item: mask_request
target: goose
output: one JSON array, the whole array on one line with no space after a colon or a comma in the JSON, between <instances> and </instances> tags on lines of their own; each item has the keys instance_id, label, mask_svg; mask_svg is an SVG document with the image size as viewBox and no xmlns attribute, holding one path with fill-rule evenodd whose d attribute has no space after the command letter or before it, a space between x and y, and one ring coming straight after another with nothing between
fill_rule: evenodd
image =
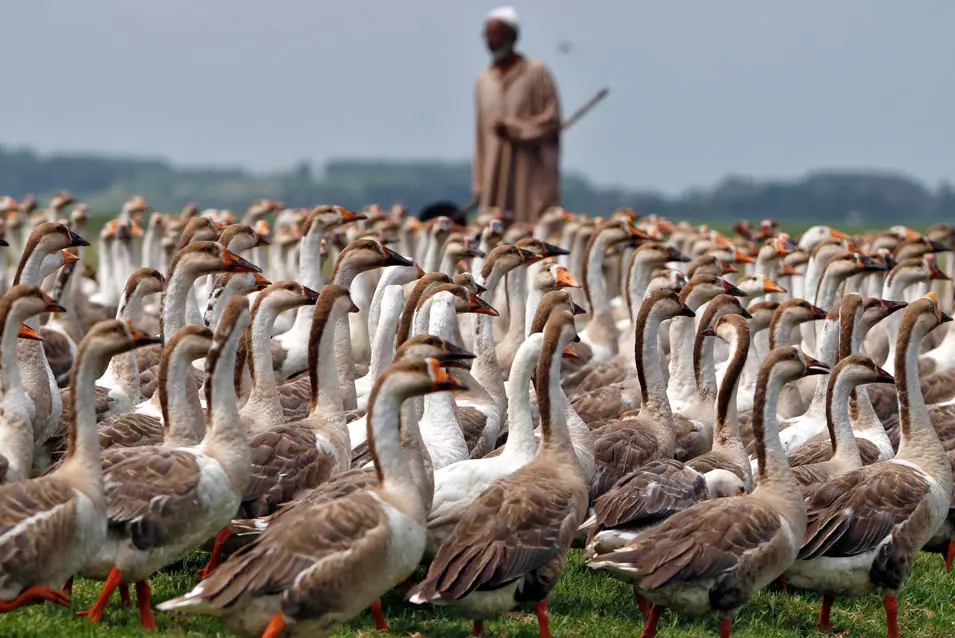
<instances>
[{"instance_id":1,"label":"goose","mask_svg":"<svg viewBox=\"0 0 955 638\"><path fill-rule=\"evenodd\" d=\"M859 445L865 439L856 440L850 420L850 395L857 386L870 383L894 383L894 378L875 364L871 359L863 355L850 354L839 361L833 369L828 381L826 408L826 415L831 451L828 459L814 462L803 462L796 465L790 462L796 482L805 487L819 485L860 467L864 464ZM879 450L870 443L869 464L878 458ZM800 455L804 447L796 449L790 457Z\"/></svg>"},{"instance_id":2,"label":"goose","mask_svg":"<svg viewBox=\"0 0 955 638\"><path fill-rule=\"evenodd\" d=\"M558 404L560 357L555 351L550 357L541 356L537 366L536 377L542 436L537 454L532 461L511 474L492 483L463 515L432 561L425 579L410 591L407 599L414 604L431 603L448 606L474 619L474 635L481 635L484 619L507 611L520 601L535 602L541 636L549 636L547 597L561 577L575 532L587 511L587 484L573 448L563 413L552 419L552 404ZM566 326L573 326L573 317L568 311L552 314L544 329L544 341L556 342ZM539 551L541 539L545 539L546 551Z\"/></svg>"},{"instance_id":3,"label":"goose","mask_svg":"<svg viewBox=\"0 0 955 638\"><path fill-rule=\"evenodd\" d=\"M306 287L320 292L326 282L321 263L321 243L327 232L337 227L364 219L365 215L353 212L340 206L320 206L313 209L304 220L297 281ZM314 306L305 306L296 311L294 323L288 331L278 336L275 340L284 351L278 358L281 362L277 375L280 381L308 369L308 343L314 310Z\"/></svg>"},{"instance_id":4,"label":"goose","mask_svg":"<svg viewBox=\"0 0 955 638\"><path fill-rule=\"evenodd\" d=\"M797 559L786 574L791 584L823 592L823 598L818 627L831 630L830 612L836 596L858 596L882 587L889 636L898 638L898 593L905 581L917 551L927 543L946 517L952 499L952 474L949 461L932 425L922 397L917 366L919 343L926 334L951 318L940 311L934 292L910 304L903 312L895 363L901 417L901 439L897 455L892 459L856 469L818 487L807 501L808 523Z\"/></svg>"},{"instance_id":5,"label":"goose","mask_svg":"<svg viewBox=\"0 0 955 638\"><path fill-rule=\"evenodd\" d=\"M234 388L235 358L241 336L250 323L248 300L233 296L224 312L207 359L207 368L210 382L206 389L209 409L209 426L201 442L196 446L167 447L115 448L103 454L103 480L105 487L105 517L108 527L104 545L81 571L82 575L105 581L100 597L84 615L93 623L100 623L112 592L122 584L135 583L141 626L149 631L157 629L150 605L149 577L160 568L179 560L225 527L238 510L242 494L249 479L250 455L244 427L238 413ZM157 500L166 503L167 507L155 508Z\"/></svg>"},{"instance_id":6,"label":"goose","mask_svg":"<svg viewBox=\"0 0 955 638\"><path fill-rule=\"evenodd\" d=\"M23 323L30 318L45 312L59 312L63 309L36 286L21 284L12 286L0 299L0 328L3 332L0 344L0 471L0 482L5 483L24 480L31 476L35 453L33 421L36 407L24 391L17 351L18 337L35 340L43 340L38 332Z\"/></svg>"},{"instance_id":7,"label":"goose","mask_svg":"<svg viewBox=\"0 0 955 638\"><path fill-rule=\"evenodd\" d=\"M17 343L17 360L20 370L23 388L34 405L33 423L34 427L34 440L41 443L46 441L59 421L62 410L62 403L58 385L43 350L42 341L24 340ZM16 271L13 284L39 285L41 281L40 269L46 257L65 248L89 245L86 240L74 233L64 224L53 222L45 222L34 227L27 240ZM31 329L38 330L39 322L38 317L32 317L25 322Z\"/></svg>"},{"instance_id":8,"label":"goose","mask_svg":"<svg viewBox=\"0 0 955 638\"><path fill-rule=\"evenodd\" d=\"M106 537L106 516L93 399L94 380L104 372L110 357L156 341L127 322L112 320L95 325L80 343L71 379L74 420L70 427L69 448L64 463L53 472L45 476L0 485L0 499L8 520L3 542L8 548L2 570L5 575L4 585L0 593L0 610L6 612L21 606L47 601L69 606L69 597L56 589L81 568L99 549Z\"/></svg>"},{"instance_id":9,"label":"goose","mask_svg":"<svg viewBox=\"0 0 955 638\"><path fill-rule=\"evenodd\" d=\"M463 460L438 469L435 473L433 502L428 515L429 547L425 556L433 557L437 549L448 537L458 522L484 490L497 480L512 473L532 460L537 452L537 445L530 406L529 388L539 357L553 358L572 340L577 338L571 313L561 312L560 316L569 321L560 332L549 334L555 341L545 341L543 332L539 331L529 335L519 348L512 365L512 373L507 380L509 432L502 453L496 457ZM563 410L562 401L554 401L551 405L555 412L550 418L559 418Z\"/></svg>"},{"instance_id":10,"label":"goose","mask_svg":"<svg viewBox=\"0 0 955 638\"><path fill-rule=\"evenodd\" d=\"M459 388L459 383L441 369L442 361L436 357L393 363L378 378L370 401L368 439L374 455L378 486L314 504L302 503L278 516L265 532L187 594L160 604L162 610L222 616L226 625L241 634L275 638L285 632L295 635L326 636L338 625L359 613L384 593L413 573L424 551L426 539L425 516L427 506L418 489L408 460L402 452L397 418L403 402L413 396Z\"/></svg>"},{"instance_id":11,"label":"goose","mask_svg":"<svg viewBox=\"0 0 955 638\"><path fill-rule=\"evenodd\" d=\"M381 277L377 286L370 305L368 317L368 326L370 343L374 344L378 328L387 322L381 320L382 300L388 287L393 285L404 286L423 277L426 273L415 262L408 266L390 266L382 269ZM361 382L356 379L356 391L360 394L368 395L375 379L367 379ZM362 386L359 390L358 386Z\"/></svg>"},{"instance_id":12,"label":"goose","mask_svg":"<svg viewBox=\"0 0 955 638\"><path fill-rule=\"evenodd\" d=\"M781 303L774 312L767 332L768 342L765 349L757 348L757 353L763 355L773 349L784 346L797 345L796 338L799 334L797 327L806 322L810 321L825 320L826 312L801 298L792 298ZM787 384L782 388L778 405L778 415L784 419L794 418L804 413L808 407L801 394L796 384Z\"/></svg>"},{"instance_id":13,"label":"goose","mask_svg":"<svg viewBox=\"0 0 955 638\"><path fill-rule=\"evenodd\" d=\"M657 334L662 321L678 316L692 317L695 313L684 305L677 294L669 291L658 291L648 296L643 302L637 319L635 353L641 396L641 406L638 414L606 424L594 431L594 444L597 472L590 486L590 497L596 498L611 488L615 482L631 471L648 462L660 458L672 458L676 452L676 437L674 421L667 397L660 366L660 355L657 345Z\"/></svg>"},{"instance_id":14,"label":"goose","mask_svg":"<svg viewBox=\"0 0 955 638\"><path fill-rule=\"evenodd\" d=\"M744 316L730 313L732 306L727 307L714 324L707 323L701 332L703 338L718 336L729 344L731 349L731 364L723 380L717 400L716 420L712 450L685 463L669 459L659 459L646 464L626 475L594 502L594 515L581 526L588 530L587 555L605 554L632 541L640 530L656 523L705 499L739 495L752 490L752 476L746 452L739 435L739 424L736 417L735 396L739 378L749 351L749 327ZM648 610L635 590L645 616Z\"/></svg>"},{"instance_id":15,"label":"goose","mask_svg":"<svg viewBox=\"0 0 955 638\"><path fill-rule=\"evenodd\" d=\"M642 596L654 603L642 636L652 638L665 608L694 616L716 611L720 618L720 635L725 638L731 635L733 620L740 609L755 593L782 574L795 560L806 525L806 512L777 434L776 403L781 385L809 374L819 374L828 368L791 346L771 351L761 365L754 419L758 442L759 472L757 487L749 494L737 498L706 500L671 516L658 526L645 530L626 545L603 554L585 555L585 562L590 568L607 570L620 578L631 581Z\"/></svg>"}]
</instances>

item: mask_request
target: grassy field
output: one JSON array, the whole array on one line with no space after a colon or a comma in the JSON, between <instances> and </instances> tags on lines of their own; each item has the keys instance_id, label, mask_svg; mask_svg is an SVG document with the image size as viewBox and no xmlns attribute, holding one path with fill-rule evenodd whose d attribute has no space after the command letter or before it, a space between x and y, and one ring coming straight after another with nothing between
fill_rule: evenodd
<instances>
[{"instance_id":1,"label":"grassy field","mask_svg":"<svg viewBox=\"0 0 955 638\"><path fill-rule=\"evenodd\" d=\"M642 630L642 621L628 586L583 567L575 550L567 574L550 599L552 634L564 637L636 638ZM955 635L955 612L950 605L955 595L955 575L944 574L941 556L921 555L900 599L900 628L902 635L929 638ZM52 636L95 636L107 638L157 635L139 630L137 610L121 607L116 595L100 626L95 626L81 618L74 618L71 610L51 605L24 608L0 617L0 636L7 638L30 638ZM796 592L785 598L774 586L761 593L740 613L735 626L734 636L794 638L814 635L820 597L812 592ZM385 597L385 613L394 635L433 638L463 637L470 633L470 622L431 608L410 608L395 594ZM855 638L885 636L884 614L880 597L872 595L862 599L837 600L832 617L834 630ZM204 564L207 554L196 552L176 570L164 571L153 580L153 604L187 591L197 580L193 573ZM233 635L211 618L155 613L161 635L187 637ZM486 635L529 638L539 636L532 606L527 607L486 623ZM667 613L660 622L659 637L685 638L718 635L716 618L688 619ZM370 638L377 633L367 611L336 632L337 637L353 636ZM94 602L100 584L78 579L74 587L73 610L87 609Z\"/></svg>"}]
</instances>

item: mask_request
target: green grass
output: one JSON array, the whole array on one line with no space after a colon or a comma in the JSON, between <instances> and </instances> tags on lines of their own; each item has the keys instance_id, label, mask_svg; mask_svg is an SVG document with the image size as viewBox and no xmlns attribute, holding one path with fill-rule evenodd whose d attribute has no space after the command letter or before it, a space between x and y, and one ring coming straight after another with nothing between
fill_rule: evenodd
<instances>
[{"instance_id":1,"label":"green grass","mask_svg":"<svg viewBox=\"0 0 955 638\"><path fill-rule=\"evenodd\" d=\"M563 637L635 638L642 631L642 621L628 585L583 567L575 550L566 575L550 598L552 634ZM900 628L902 635L928 638L955 635L955 613L950 603L955 597L955 575L944 574L941 556L922 554L919 558L900 599ZM115 595L100 627L79 618L74 617L72 611L49 604L21 609L0 617L0 636L7 638L32 638L42 636L91 636L104 637L156 636L139 629L137 610L122 607ZM774 585L756 596L741 612L734 626L734 636L793 638L818 635L814 628L819 608L819 595L799 590L784 598ZM394 636L461 637L470 634L470 622L437 608L414 608L403 603L398 594L389 594L384 601L384 610ZM886 635L881 597L874 594L859 599L837 600L832 617L835 631L849 630L848 637L874 637ZM153 579L153 605L186 591L197 581L194 572L204 564L207 554L198 551L177 568L164 571ZM233 635L211 618L156 612L160 635L189 637ZM537 638L537 626L532 606L526 606L485 624L486 636ZM660 638L683 638L718 635L717 618L689 619L666 613L659 627ZM336 637L371 638L377 634L367 611L334 633ZM101 583L78 579L74 587L73 610L85 609L94 603Z\"/></svg>"}]
</instances>

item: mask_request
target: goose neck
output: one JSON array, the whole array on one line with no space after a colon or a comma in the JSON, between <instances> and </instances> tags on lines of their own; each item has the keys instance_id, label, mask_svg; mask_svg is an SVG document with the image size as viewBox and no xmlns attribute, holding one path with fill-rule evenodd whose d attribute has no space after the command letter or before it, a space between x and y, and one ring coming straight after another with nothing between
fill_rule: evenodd
<instances>
[{"instance_id":1,"label":"goose neck","mask_svg":"<svg viewBox=\"0 0 955 638\"><path fill-rule=\"evenodd\" d=\"M200 401L193 371L192 358L188 356L180 356L175 351L168 354L160 364L160 378L156 394L162 413L165 432L165 444L170 445L196 445L205 435L205 417Z\"/></svg>"},{"instance_id":2,"label":"goose neck","mask_svg":"<svg viewBox=\"0 0 955 638\"><path fill-rule=\"evenodd\" d=\"M95 350L95 342L87 341L81 344L75 358L70 380L72 411L72 422L68 424L68 439L64 467L68 464L75 467L80 467L85 474L101 482L100 444L95 409L95 381L105 370L108 360Z\"/></svg>"},{"instance_id":3,"label":"goose neck","mask_svg":"<svg viewBox=\"0 0 955 638\"><path fill-rule=\"evenodd\" d=\"M373 392L369 405L367 424L367 439L380 485L389 490L398 490L405 494L413 495L419 500L421 494L414 482L414 478L402 448L399 427L401 412L401 405L404 398L400 379L392 375L388 375L379 380Z\"/></svg>"},{"instance_id":4,"label":"goose neck","mask_svg":"<svg viewBox=\"0 0 955 638\"><path fill-rule=\"evenodd\" d=\"M249 480L251 459L246 430L239 413L234 383L236 356L243 331L237 328L221 343L221 349L217 357L213 357L212 369L207 371L211 379L208 389L207 411L207 421L209 425L200 446L204 453L218 460L228 476L230 484L235 491L243 492Z\"/></svg>"},{"instance_id":5,"label":"goose neck","mask_svg":"<svg viewBox=\"0 0 955 638\"><path fill-rule=\"evenodd\" d=\"M310 343L310 372L312 399L311 414L339 414L345 411L339 363L339 357L342 347L341 338L342 324L345 314L334 307L324 319L317 314L312 336L314 343ZM345 332L345 341L349 340Z\"/></svg>"},{"instance_id":6,"label":"goose neck","mask_svg":"<svg viewBox=\"0 0 955 638\"><path fill-rule=\"evenodd\" d=\"M187 301L197 276L182 268L177 268L170 276L163 294L161 307L162 315L162 334L164 341L168 342L177 331L185 325Z\"/></svg>"},{"instance_id":7,"label":"goose neck","mask_svg":"<svg viewBox=\"0 0 955 638\"><path fill-rule=\"evenodd\" d=\"M277 403L277 385L273 367L271 348L271 332L279 312L266 298L259 303L252 319L247 346L252 358L252 372L253 384L247 405L260 406L266 410L273 406L280 409Z\"/></svg>"},{"instance_id":8,"label":"goose neck","mask_svg":"<svg viewBox=\"0 0 955 638\"><path fill-rule=\"evenodd\" d=\"M571 468L578 475L582 475L582 469L574 451L573 445L562 400L562 390L560 384L561 348L558 342L558 347L541 353L536 367L536 380L538 407L540 420L541 438L538 458L548 457L557 459Z\"/></svg>"},{"instance_id":9,"label":"goose neck","mask_svg":"<svg viewBox=\"0 0 955 638\"><path fill-rule=\"evenodd\" d=\"M524 334L525 328L526 306L526 294L525 280L526 268L519 268L508 273L506 280L507 305L509 309L510 315L507 332L507 336L511 339L518 339Z\"/></svg>"},{"instance_id":10,"label":"goose neck","mask_svg":"<svg viewBox=\"0 0 955 638\"><path fill-rule=\"evenodd\" d=\"M408 462L412 480L418 490L426 510L432 507L434 492L434 474L430 456L420 430L415 402L411 400L405 400L400 407L402 444Z\"/></svg>"},{"instance_id":11,"label":"goose neck","mask_svg":"<svg viewBox=\"0 0 955 638\"><path fill-rule=\"evenodd\" d=\"M585 282L587 287L586 291L591 307L592 314L603 313L609 311L610 307L604 280L603 267L606 252L609 246L609 239L602 234L595 239L586 255L586 273Z\"/></svg>"},{"instance_id":12,"label":"goose neck","mask_svg":"<svg viewBox=\"0 0 955 638\"><path fill-rule=\"evenodd\" d=\"M652 415L656 415L669 419L672 415L668 398L666 392L666 385L663 379L658 342L659 328L662 320L658 312L651 309L642 328L638 319L635 342L635 362L641 391L642 403L641 412Z\"/></svg>"},{"instance_id":13,"label":"goose neck","mask_svg":"<svg viewBox=\"0 0 955 638\"><path fill-rule=\"evenodd\" d=\"M504 449L504 455L532 456L537 447L530 402L530 384L540 356L543 343L543 335L539 333L532 334L520 346L513 361L510 375L506 383L506 389L508 400L508 436Z\"/></svg>"},{"instance_id":14,"label":"goose neck","mask_svg":"<svg viewBox=\"0 0 955 638\"><path fill-rule=\"evenodd\" d=\"M737 410L737 397L740 379L746 362L749 356L749 338L742 339L737 335L729 345L732 354L720 387L717 399L716 416L714 428L714 449L730 447L735 444L741 444L739 424Z\"/></svg>"},{"instance_id":15,"label":"goose neck","mask_svg":"<svg viewBox=\"0 0 955 638\"><path fill-rule=\"evenodd\" d=\"M757 490L771 490L775 493L798 499L799 489L788 463L788 460L779 436L779 428L776 414L778 401L782 384L777 374L774 374L772 368L763 368L760 374L754 401L753 420L753 428L758 466L758 483Z\"/></svg>"},{"instance_id":16,"label":"goose neck","mask_svg":"<svg viewBox=\"0 0 955 638\"><path fill-rule=\"evenodd\" d=\"M404 296L401 284L388 285L379 301L380 311L373 323L378 326L374 333L368 376L369 380L374 382L384 368L391 364L394 358L394 343L401 312L404 305Z\"/></svg>"},{"instance_id":17,"label":"goose neck","mask_svg":"<svg viewBox=\"0 0 955 638\"><path fill-rule=\"evenodd\" d=\"M922 393L918 369L919 345L926 332L916 325L900 331L895 358L895 376L899 404L900 424L900 443L895 459L912 461L924 467L927 462L939 462L936 458L940 453L944 463L948 463L933 425Z\"/></svg>"},{"instance_id":18,"label":"goose neck","mask_svg":"<svg viewBox=\"0 0 955 638\"><path fill-rule=\"evenodd\" d=\"M855 437L851 426L849 402L855 387L854 383L841 374L831 374L828 383L828 396L826 406L826 420L833 449L833 459L839 462L851 463L855 467L860 467L862 462Z\"/></svg>"}]
</instances>

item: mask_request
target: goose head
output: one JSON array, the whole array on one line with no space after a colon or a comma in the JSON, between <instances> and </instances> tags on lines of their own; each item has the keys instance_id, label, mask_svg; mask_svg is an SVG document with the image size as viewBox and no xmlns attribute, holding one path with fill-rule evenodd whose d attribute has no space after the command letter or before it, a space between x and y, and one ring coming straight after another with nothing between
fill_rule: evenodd
<instances>
[{"instance_id":1,"label":"goose head","mask_svg":"<svg viewBox=\"0 0 955 638\"><path fill-rule=\"evenodd\" d=\"M162 338L148 334L138 329L133 325L131 320L109 320L97 323L88 331L79 345L76 357L94 366L96 376L101 376L106 370L110 359L114 356L145 346L162 343ZM74 375L78 367L74 365Z\"/></svg>"},{"instance_id":2,"label":"goose head","mask_svg":"<svg viewBox=\"0 0 955 638\"><path fill-rule=\"evenodd\" d=\"M919 236L903 240L897 245L893 255L896 261L901 261L909 258L925 256L928 253L947 252L951 249L939 242L920 235Z\"/></svg>"},{"instance_id":3,"label":"goose head","mask_svg":"<svg viewBox=\"0 0 955 638\"><path fill-rule=\"evenodd\" d=\"M564 289L562 290L553 290L544 294L541 299L535 312L530 329L530 334L542 331L549 316L554 313L560 311L566 311L575 316L582 315L586 313L585 309L575 303L569 290Z\"/></svg>"},{"instance_id":4,"label":"goose head","mask_svg":"<svg viewBox=\"0 0 955 638\"><path fill-rule=\"evenodd\" d=\"M303 225L303 234L308 235L315 232L323 234L333 228L354 222L367 219L366 215L362 213L356 213L343 207L335 205L322 205L311 210L305 218Z\"/></svg>"},{"instance_id":5,"label":"goose head","mask_svg":"<svg viewBox=\"0 0 955 638\"><path fill-rule=\"evenodd\" d=\"M138 194L127 199L124 203L121 210L121 218L128 220L133 220L149 211L149 207L145 199Z\"/></svg>"},{"instance_id":6,"label":"goose head","mask_svg":"<svg viewBox=\"0 0 955 638\"><path fill-rule=\"evenodd\" d=\"M257 231L247 224L231 224L223 230L218 240L220 243L231 251L238 254L256 247L269 245L270 242L267 235L260 235Z\"/></svg>"},{"instance_id":7,"label":"goose head","mask_svg":"<svg viewBox=\"0 0 955 638\"><path fill-rule=\"evenodd\" d=\"M401 400L417 396L438 392L468 389L466 385L454 377L445 370L446 364L441 356L397 360L382 371L375 384L374 395L386 382ZM374 405L373 399L369 404Z\"/></svg>"},{"instance_id":8,"label":"goose head","mask_svg":"<svg viewBox=\"0 0 955 638\"><path fill-rule=\"evenodd\" d=\"M88 242L71 230L64 223L54 222L44 222L36 226L31 233L21 256L14 283L19 283L25 267L33 255L41 255L43 259L50 255L69 247L89 246Z\"/></svg>"},{"instance_id":9,"label":"goose head","mask_svg":"<svg viewBox=\"0 0 955 638\"><path fill-rule=\"evenodd\" d=\"M194 242L200 242L215 241L219 238L220 230L212 219L208 217L193 217L185 225L179 237L178 248L181 249Z\"/></svg>"},{"instance_id":10,"label":"goose head","mask_svg":"<svg viewBox=\"0 0 955 638\"><path fill-rule=\"evenodd\" d=\"M13 321L21 323L32 317L44 313L52 313L65 312L64 308L55 302L37 286L24 284L12 286L0 299L0 324L6 321Z\"/></svg>"},{"instance_id":11,"label":"goose head","mask_svg":"<svg viewBox=\"0 0 955 638\"><path fill-rule=\"evenodd\" d=\"M50 210L58 215L63 209L71 204L75 201L74 197L67 191L61 191L52 197L49 206Z\"/></svg>"},{"instance_id":12,"label":"goose head","mask_svg":"<svg viewBox=\"0 0 955 638\"><path fill-rule=\"evenodd\" d=\"M124 298L128 300L133 298L140 299L152 294L161 293L165 284L165 279L161 273L154 269L146 267L135 270L127 279L124 289Z\"/></svg>"},{"instance_id":13,"label":"goose head","mask_svg":"<svg viewBox=\"0 0 955 638\"><path fill-rule=\"evenodd\" d=\"M544 291L551 291L563 288L579 288L580 285L567 268L554 262L550 262L543 266L534 278L533 285L537 290Z\"/></svg>"},{"instance_id":14,"label":"goose head","mask_svg":"<svg viewBox=\"0 0 955 638\"><path fill-rule=\"evenodd\" d=\"M749 275L738 280L736 285L741 290L749 297L753 298L772 293L785 293L787 290L765 275Z\"/></svg>"},{"instance_id":15,"label":"goose head","mask_svg":"<svg viewBox=\"0 0 955 638\"><path fill-rule=\"evenodd\" d=\"M529 237L520 240L515 244L520 248L526 249L542 258L546 258L569 254L568 250L533 237Z\"/></svg>"},{"instance_id":16,"label":"goose head","mask_svg":"<svg viewBox=\"0 0 955 638\"><path fill-rule=\"evenodd\" d=\"M687 277L681 272L664 268L655 273L648 284L645 297L656 291L665 290L680 293L688 281Z\"/></svg>"},{"instance_id":17,"label":"goose head","mask_svg":"<svg viewBox=\"0 0 955 638\"><path fill-rule=\"evenodd\" d=\"M188 361L195 361L206 356L213 344L214 334L210 328L196 325L189 325L179 329L169 340L165 345L163 355L166 360L170 359L174 356L183 358Z\"/></svg>"},{"instance_id":18,"label":"goose head","mask_svg":"<svg viewBox=\"0 0 955 638\"><path fill-rule=\"evenodd\" d=\"M689 263L687 269L687 276L691 278L699 274L707 274L717 276L722 276L738 272L732 263L724 262L714 254L703 254L692 259Z\"/></svg>"},{"instance_id":19,"label":"goose head","mask_svg":"<svg viewBox=\"0 0 955 638\"><path fill-rule=\"evenodd\" d=\"M842 241L849 239L849 236L845 233L829 226L822 225L818 225L810 228L801 235L797 246L802 250L811 253L822 241L833 239Z\"/></svg>"},{"instance_id":20,"label":"goose head","mask_svg":"<svg viewBox=\"0 0 955 638\"><path fill-rule=\"evenodd\" d=\"M803 323L810 321L822 320L826 318L827 312L803 299L793 298L780 303L774 312L770 322L770 347L773 348L778 341L788 340L794 327Z\"/></svg>"},{"instance_id":21,"label":"goose head","mask_svg":"<svg viewBox=\"0 0 955 638\"><path fill-rule=\"evenodd\" d=\"M214 241L194 241L178 251L171 267L171 271L182 272L197 278L202 275L223 272L261 272L260 268L230 251L220 244Z\"/></svg>"},{"instance_id":22,"label":"goose head","mask_svg":"<svg viewBox=\"0 0 955 638\"><path fill-rule=\"evenodd\" d=\"M779 302L771 301L765 301L752 304L748 306L747 310L752 317L751 324L751 330L752 334L768 328L772 320L773 315L780 305Z\"/></svg>"},{"instance_id":23,"label":"goose head","mask_svg":"<svg viewBox=\"0 0 955 638\"><path fill-rule=\"evenodd\" d=\"M423 306L428 300L436 295L444 293L449 293L453 298L453 305L456 313L461 314L466 313L483 314L493 316L498 316L499 314L489 303L463 286L451 283L444 283L436 286L420 298L419 307Z\"/></svg>"},{"instance_id":24,"label":"goose head","mask_svg":"<svg viewBox=\"0 0 955 638\"><path fill-rule=\"evenodd\" d=\"M655 317L661 321L678 317L695 317L694 311L685 305L678 294L669 290L657 290L647 295L641 305L640 316ZM646 322L641 320L638 316L638 324Z\"/></svg>"},{"instance_id":25,"label":"goose head","mask_svg":"<svg viewBox=\"0 0 955 638\"><path fill-rule=\"evenodd\" d=\"M839 361L832 369L832 375L844 380L848 380L851 387L873 383L894 383L894 377L880 367L869 357L859 354L850 354Z\"/></svg>"},{"instance_id":26,"label":"goose head","mask_svg":"<svg viewBox=\"0 0 955 638\"><path fill-rule=\"evenodd\" d=\"M680 299L690 308L698 308L720 294L727 294L732 296L743 297L748 296L745 292L735 285L717 276L712 275L700 274L689 280L679 293Z\"/></svg>"},{"instance_id":27,"label":"goose head","mask_svg":"<svg viewBox=\"0 0 955 638\"><path fill-rule=\"evenodd\" d=\"M941 310L937 295L933 292L929 292L926 296L920 298L908 305L903 312L899 332L901 341L901 335L911 334L915 342L920 342L922 337L944 323L951 321L952 317L948 315ZM898 374L902 362L898 359L906 357L906 353L900 348L896 353L896 373Z\"/></svg>"},{"instance_id":28,"label":"goose head","mask_svg":"<svg viewBox=\"0 0 955 638\"><path fill-rule=\"evenodd\" d=\"M243 223L250 225L256 224L258 221L262 221L267 216L282 209L282 203L267 199L261 199L252 203L247 209L243 217Z\"/></svg>"},{"instance_id":29,"label":"goose head","mask_svg":"<svg viewBox=\"0 0 955 638\"><path fill-rule=\"evenodd\" d=\"M43 279L54 273L62 267L78 261L79 257L68 250L64 249L48 255L47 255L41 264L40 271L40 278Z\"/></svg>"},{"instance_id":30,"label":"goose head","mask_svg":"<svg viewBox=\"0 0 955 638\"><path fill-rule=\"evenodd\" d=\"M822 374L827 374L831 371L828 366L806 354L794 346L783 346L769 352L762 363L757 388L764 389L771 384L782 385L807 376Z\"/></svg>"},{"instance_id":31,"label":"goose head","mask_svg":"<svg viewBox=\"0 0 955 638\"><path fill-rule=\"evenodd\" d=\"M465 287L472 293L478 295L482 294L488 290L476 281L471 273L467 272L462 272L451 277L451 283L457 284Z\"/></svg>"},{"instance_id":32,"label":"goose head","mask_svg":"<svg viewBox=\"0 0 955 638\"><path fill-rule=\"evenodd\" d=\"M908 306L907 302L901 301L890 301L878 298L869 298L864 301L863 306L863 312L857 323L857 331L859 329L860 339L866 335L871 328L890 315Z\"/></svg>"},{"instance_id":33,"label":"goose head","mask_svg":"<svg viewBox=\"0 0 955 638\"><path fill-rule=\"evenodd\" d=\"M253 316L264 303L277 312L281 312L308 305L316 305L320 294L294 281L279 281L267 286L256 298L252 310Z\"/></svg>"},{"instance_id":34,"label":"goose head","mask_svg":"<svg viewBox=\"0 0 955 638\"><path fill-rule=\"evenodd\" d=\"M521 266L540 261L542 257L526 249L510 244L504 244L493 248L489 253L482 267L481 276L486 281L493 277L498 278Z\"/></svg>"},{"instance_id":35,"label":"goose head","mask_svg":"<svg viewBox=\"0 0 955 638\"><path fill-rule=\"evenodd\" d=\"M669 245L665 245L660 242L651 241L642 244L634 251L632 259L633 261L631 267L637 264L650 268L663 265L669 262L691 262L690 258L675 247Z\"/></svg>"},{"instance_id":36,"label":"goose head","mask_svg":"<svg viewBox=\"0 0 955 638\"><path fill-rule=\"evenodd\" d=\"M410 338L399 347L395 354L395 360L418 359L425 357L432 357L439 358L445 367L456 367L464 369L470 369L470 361L474 359L475 355L452 343L434 335L426 334L420 334Z\"/></svg>"},{"instance_id":37,"label":"goose head","mask_svg":"<svg viewBox=\"0 0 955 638\"><path fill-rule=\"evenodd\" d=\"M199 210L196 204L190 202L186 204L180 212L179 219L185 221L194 218L199 215Z\"/></svg>"},{"instance_id":38,"label":"goose head","mask_svg":"<svg viewBox=\"0 0 955 638\"><path fill-rule=\"evenodd\" d=\"M890 270L886 280L886 285L899 287L903 290L914 284L934 280L949 280L948 276L938 268L932 255L928 254L923 257L912 257L899 262Z\"/></svg>"},{"instance_id":39,"label":"goose head","mask_svg":"<svg viewBox=\"0 0 955 638\"><path fill-rule=\"evenodd\" d=\"M412 262L398 253L388 248L375 239L365 238L356 240L348 244L338 256L333 275L346 268L352 272L360 272L388 266L410 266Z\"/></svg>"}]
</instances>

